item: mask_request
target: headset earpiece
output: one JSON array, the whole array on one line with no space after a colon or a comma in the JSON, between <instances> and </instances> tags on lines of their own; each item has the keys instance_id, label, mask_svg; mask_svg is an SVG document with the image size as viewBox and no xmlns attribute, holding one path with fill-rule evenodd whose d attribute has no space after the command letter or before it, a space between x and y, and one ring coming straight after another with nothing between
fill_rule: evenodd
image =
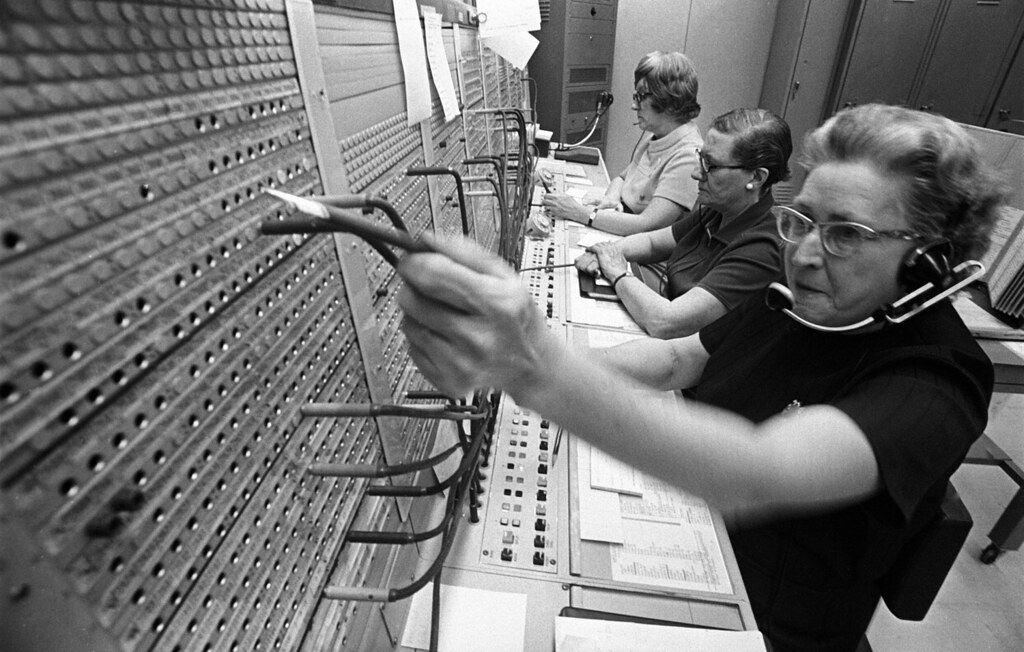
<instances>
[{"instance_id":1,"label":"headset earpiece","mask_svg":"<svg viewBox=\"0 0 1024 652\"><path fill-rule=\"evenodd\" d=\"M924 244L909 251L905 257L899 271L899 282L904 289L911 291L931 282L939 291L949 286L955 281L951 260L953 251L951 243L947 240L941 239Z\"/></svg>"},{"instance_id":2,"label":"headset earpiece","mask_svg":"<svg viewBox=\"0 0 1024 652\"><path fill-rule=\"evenodd\" d=\"M778 282L770 284L765 298L768 309L781 311L800 324L818 331L838 333L858 330L875 322L899 324L920 313L975 281L984 274L985 268L979 261L968 260L952 266L953 246L948 240L941 239L916 247L906 254L898 272L898 281L908 293L893 303L880 306L872 315L857 322L839 326L828 326L813 322L798 315L793 309L793 296L786 286Z\"/></svg>"}]
</instances>

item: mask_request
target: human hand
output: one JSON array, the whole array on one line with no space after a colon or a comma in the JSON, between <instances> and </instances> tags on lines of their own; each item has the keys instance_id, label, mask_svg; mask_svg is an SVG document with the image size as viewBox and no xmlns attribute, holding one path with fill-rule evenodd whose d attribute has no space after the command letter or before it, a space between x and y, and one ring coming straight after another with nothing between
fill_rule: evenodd
<instances>
[{"instance_id":1,"label":"human hand","mask_svg":"<svg viewBox=\"0 0 1024 652\"><path fill-rule=\"evenodd\" d=\"M596 258L598 264L601 272L607 279L614 279L628 270L628 262L615 242L607 241L597 243L587 248L587 251Z\"/></svg>"},{"instance_id":2,"label":"human hand","mask_svg":"<svg viewBox=\"0 0 1024 652\"><path fill-rule=\"evenodd\" d=\"M549 192L544 195L543 205L549 215L556 218L571 220L582 223L586 223L589 218L590 211L566 193L554 192Z\"/></svg>"},{"instance_id":3,"label":"human hand","mask_svg":"<svg viewBox=\"0 0 1024 652\"><path fill-rule=\"evenodd\" d=\"M545 376L544 365L558 359L557 342L548 330L543 317L519 278L504 262L467 240L444 241L428 238L437 253L417 253L404 256L397 269L405 284L398 294L398 302L405 315L402 326L408 340L411 356L425 377L448 396L461 396L474 389L493 387L506 390L515 397L524 395Z\"/></svg>"},{"instance_id":4,"label":"human hand","mask_svg":"<svg viewBox=\"0 0 1024 652\"><path fill-rule=\"evenodd\" d=\"M601 272L601 268L598 260L596 254L592 253L588 251L576 258L574 262L575 266L579 271L595 277L599 276Z\"/></svg>"}]
</instances>

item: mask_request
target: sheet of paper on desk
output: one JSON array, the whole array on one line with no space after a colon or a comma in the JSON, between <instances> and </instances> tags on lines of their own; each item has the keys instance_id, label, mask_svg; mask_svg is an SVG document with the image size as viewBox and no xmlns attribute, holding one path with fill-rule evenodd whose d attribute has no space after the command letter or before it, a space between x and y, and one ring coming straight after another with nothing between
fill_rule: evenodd
<instances>
[{"instance_id":1,"label":"sheet of paper on desk","mask_svg":"<svg viewBox=\"0 0 1024 652\"><path fill-rule=\"evenodd\" d=\"M568 187L565 192L568 195L581 202L591 192L586 188L572 187Z\"/></svg>"},{"instance_id":2,"label":"sheet of paper on desk","mask_svg":"<svg viewBox=\"0 0 1024 652\"><path fill-rule=\"evenodd\" d=\"M643 496L644 484L643 475L633 467L609 455L600 449L594 448L591 451L590 482L591 488Z\"/></svg>"},{"instance_id":3,"label":"sheet of paper on desk","mask_svg":"<svg viewBox=\"0 0 1024 652\"><path fill-rule=\"evenodd\" d=\"M651 476L643 475L641 481L643 488L641 496L620 495L620 515L628 519L683 523L688 526L713 526L713 519L709 508L703 499L693 496Z\"/></svg>"},{"instance_id":4,"label":"sheet of paper on desk","mask_svg":"<svg viewBox=\"0 0 1024 652\"><path fill-rule=\"evenodd\" d=\"M662 652L669 650L712 652L767 652L763 636L757 631L738 632L687 627L680 627L558 616L555 625L555 652Z\"/></svg>"},{"instance_id":5,"label":"sheet of paper on desk","mask_svg":"<svg viewBox=\"0 0 1024 652\"><path fill-rule=\"evenodd\" d=\"M600 242L613 242L621 239L623 237L607 233L594 229L587 229L587 232L580 236L577 243L578 252L574 251L572 253L579 255L585 254L585 249Z\"/></svg>"},{"instance_id":6,"label":"sheet of paper on desk","mask_svg":"<svg viewBox=\"0 0 1024 652\"><path fill-rule=\"evenodd\" d=\"M584 177L579 177L571 176L567 175L566 179L566 183L571 185L592 186L594 185L592 181Z\"/></svg>"},{"instance_id":7,"label":"sheet of paper on desk","mask_svg":"<svg viewBox=\"0 0 1024 652\"><path fill-rule=\"evenodd\" d=\"M441 584L440 628L437 647L440 651L493 652L523 652L525 641L527 595L508 593ZM427 587L413 595L408 618L401 642L404 647L430 650L430 632L432 591Z\"/></svg>"},{"instance_id":8,"label":"sheet of paper on desk","mask_svg":"<svg viewBox=\"0 0 1024 652\"><path fill-rule=\"evenodd\" d=\"M549 170L554 173L566 174L566 162L561 160L549 158L538 158L536 161L536 170Z\"/></svg>"},{"instance_id":9,"label":"sheet of paper on desk","mask_svg":"<svg viewBox=\"0 0 1024 652\"><path fill-rule=\"evenodd\" d=\"M570 294L569 311L569 320L575 323L612 328L626 329L639 332L639 328L620 303L613 301L600 301L580 296L578 290Z\"/></svg>"},{"instance_id":10,"label":"sheet of paper on desk","mask_svg":"<svg viewBox=\"0 0 1024 652\"><path fill-rule=\"evenodd\" d=\"M582 165L574 163L566 163L564 170L566 175L570 176L579 177L587 177L586 172Z\"/></svg>"},{"instance_id":11,"label":"sheet of paper on desk","mask_svg":"<svg viewBox=\"0 0 1024 652\"><path fill-rule=\"evenodd\" d=\"M576 478L579 497L579 513L580 539L622 544L623 540L622 524L619 493L593 489L590 485L590 464L593 448L584 441L577 441L577 459Z\"/></svg>"},{"instance_id":12,"label":"sheet of paper on desk","mask_svg":"<svg viewBox=\"0 0 1024 652\"><path fill-rule=\"evenodd\" d=\"M732 586L713 522L709 524L649 521L623 518L623 544L609 547L612 580L668 588L732 594Z\"/></svg>"},{"instance_id":13,"label":"sheet of paper on desk","mask_svg":"<svg viewBox=\"0 0 1024 652\"><path fill-rule=\"evenodd\" d=\"M580 296L579 292L575 290L569 293L569 321L580 324L629 330L636 332L642 332L620 302L614 301L600 301ZM570 283L579 283L574 279Z\"/></svg>"}]
</instances>

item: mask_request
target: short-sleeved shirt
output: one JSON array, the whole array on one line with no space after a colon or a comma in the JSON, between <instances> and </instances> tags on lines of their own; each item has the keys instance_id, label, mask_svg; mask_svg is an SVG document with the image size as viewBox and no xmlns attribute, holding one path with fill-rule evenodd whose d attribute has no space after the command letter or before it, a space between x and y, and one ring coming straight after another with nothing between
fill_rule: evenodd
<instances>
[{"instance_id":1,"label":"short-sleeved shirt","mask_svg":"<svg viewBox=\"0 0 1024 652\"><path fill-rule=\"evenodd\" d=\"M677 221L671 228L676 245L667 262L665 270L667 281L665 295L670 301L696 287L703 288L730 310L737 306L751 294L766 286L780 275L782 246L771 211L775 201L769 191L754 205L730 221L723 223L721 213L698 204L692 213Z\"/></svg>"},{"instance_id":2,"label":"short-sleeved shirt","mask_svg":"<svg viewBox=\"0 0 1024 652\"><path fill-rule=\"evenodd\" d=\"M863 502L825 514L779 519L763 525L731 529L730 536L759 627L777 650L855 650L879 600L878 581L890 567L903 544L937 513L949 477L963 460L971 444L984 430L993 380L992 366L947 300L901 323L863 334L826 333L811 329L767 308L763 296L755 296L701 331L699 337L710 356L694 396L699 400L740 414L756 422L813 404L830 404L847 414L864 433L878 462L882 491Z\"/></svg>"},{"instance_id":3,"label":"short-sleeved shirt","mask_svg":"<svg viewBox=\"0 0 1024 652\"><path fill-rule=\"evenodd\" d=\"M687 209L691 209L697 199L697 182L690 176L697 162L695 149L703 144L698 128L692 123L685 123L659 139L648 133L643 136L627 168L619 176L624 180L620 190L620 199L628 212L641 213L656 196L665 198Z\"/></svg>"}]
</instances>

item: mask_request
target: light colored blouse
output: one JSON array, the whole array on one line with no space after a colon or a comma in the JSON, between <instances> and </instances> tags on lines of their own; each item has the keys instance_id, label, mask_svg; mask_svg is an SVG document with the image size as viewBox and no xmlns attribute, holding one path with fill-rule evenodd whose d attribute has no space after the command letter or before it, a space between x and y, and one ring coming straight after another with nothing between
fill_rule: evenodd
<instances>
[{"instance_id":1,"label":"light colored blouse","mask_svg":"<svg viewBox=\"0 0 1024 652\"><path fill-rule=\"evenodd\" d=\"M620 198L627 211L640 214L655 196L663 197L687 209L692 209L697 197L697 181L690 176L697 163L695 149L703 144L698 128L691 122L678 127L663 137L655 139L650 133L644 135L629 165L619 176L624 180L620 192Z\"/></svg>"}]
</instances>

